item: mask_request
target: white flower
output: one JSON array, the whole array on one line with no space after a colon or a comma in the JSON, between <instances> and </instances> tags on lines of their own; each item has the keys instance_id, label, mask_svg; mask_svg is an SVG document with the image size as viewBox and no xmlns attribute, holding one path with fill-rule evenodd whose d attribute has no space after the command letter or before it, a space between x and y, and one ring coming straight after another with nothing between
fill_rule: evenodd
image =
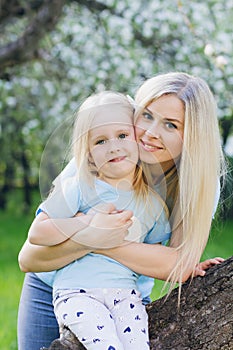
<instances>
[{"instance_id":1,"label":"white flower","mask_svg":"<svg viewBox=\"0 0 233 350\"><path fill-rule=\"evenodd\" d=\"M9 107L15 107L17 103L17 99L16 98L12 96L8 96L6 99L6 102Z\"/></svg>"},{"instance_id":2,"label":"white flower","mask_svg":"<svg viewBox=\"0 0 233 350\"><path fill-rule=\"evenodd\" d=\"M204 52L206 56L212 56L214 53L214 49L212 45L211 44L207 44L204 49Z\"/></svg>"},{"instance_id":3,"label":"white flower","mask_svg":"<svg viewBox=\"0 0 233 350\"><path fill-rule=\"evenodd\" d=\"M216 63L217 67L218 67L220 68L225 66L225 64L226 66L228 62L226 58L227 57L222 56L224 55L220 55L216 57Z\"/></svg>"}]
</instances>

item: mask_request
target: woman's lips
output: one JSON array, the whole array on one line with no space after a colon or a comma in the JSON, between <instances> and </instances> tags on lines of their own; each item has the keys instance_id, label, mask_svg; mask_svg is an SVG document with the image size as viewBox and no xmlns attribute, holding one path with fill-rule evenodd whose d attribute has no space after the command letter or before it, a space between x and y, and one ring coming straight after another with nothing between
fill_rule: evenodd
<instances>
[{"instance_id":1,"label":"woman's lips","mask_svg":"<svg viewBox=\"0 0 233 350\"><path fill-rule=\"evenodd\" d=\"M140 141L140 146L145 150L148 152L154 152L160 150L164 149L163 148L150 143L146 143L145 141L141 140Z\"/></svg>"}]
</instances>

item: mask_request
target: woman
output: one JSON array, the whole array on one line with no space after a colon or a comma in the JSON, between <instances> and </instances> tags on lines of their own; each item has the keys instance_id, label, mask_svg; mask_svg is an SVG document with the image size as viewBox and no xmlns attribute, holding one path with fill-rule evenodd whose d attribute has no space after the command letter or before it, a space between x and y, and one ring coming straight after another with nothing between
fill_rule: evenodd
<instances>
[{"instance_id":1,"label":"woman","mask_svg":"<svg viewBox=\"0 0 233 350\"><path fill-rule=\"evenodd\" d=\"M150 181L165 200L170 212L170 222L172 226L172 235L169 243L170 247L177 248L178 258L176 262L169 257L174 252L165 250L161 246L135 242L115 248L97 251L118 261L138 273L153 277L171 281L171 286L178 281L180 285L195 271L195 267L199 262L210 232L212 216L215 210L216 192L224 167L216 110L216 103L207 85L202 79L193 77L187 74L178 72L159 75L145 81L138 90L135 97L135 124L136 136L139 146L140 158ZM49 344L54 338L58 337L58 331L52 308L51 295L51 289L34 275L27 275L21 298L18 333L19 339L19 350L30 348L28 339L35 341L36 335L40 341L43 336L43 344ZM31 271L47 271L61 267L89 252L91 245L91 233L88 245L80 238L81 245L68 240L61 245L49 247L39 247L30 245L27 240L20 253L19 258L21 269L26 272ZM129 216L120 213L113 215L107 215L101 213L94 217L96 226L101 225L106 216L114 222L111 227L120 228L130 220ZM76 231L91 222L92 217L79 217L71 220L77 224ZM111 247L122 244L113 233ZM29 323L31 328L25 330L22 324ZM78 220L83 220L83 226L78 224ZM32 327L36 319L36 331ZM102 242L106 240L102 231ZM200 266L202 274L205 267ZM43 308L38 313L38 307ZM34 297L38 302L33 303ZM112 208L106 210L111 212Z\"/></svg>"}]
</instances>

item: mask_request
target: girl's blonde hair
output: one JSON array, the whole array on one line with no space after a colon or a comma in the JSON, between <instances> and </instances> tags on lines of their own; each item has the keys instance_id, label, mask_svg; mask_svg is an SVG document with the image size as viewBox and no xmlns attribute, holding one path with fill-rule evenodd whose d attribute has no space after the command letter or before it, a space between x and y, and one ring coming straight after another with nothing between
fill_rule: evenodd
<instances>
[{"instance_id":1,"label":"girl's blonde hair","mask_svg":"<svg viewBox=\"0 0 233 350\"><path fill-rule=\"evenodd\" d=\"M98 176L98 171L89 156L89 149L88 144L89 132L93 120L96 116L100 115L104 108L108 108L110 113L116 106L119 110L119 113L123 112L128 114L132 119L132 126L133 124L133 120L134 108L125 95L111 91L104 91L90 96L81 105L75 115L75 122L73 134L73 150L77 166L79 182L84 182L91 186L93 185L95 176ZM145 180L141 166L136 165L134 177L133 188L137 196L141 196L145 199L148 192L148 187Z\"/></svg>"},{"instance_id":2,"label":"girl's blonde hair","mask_svg":"<svg viewBox=\"0 0 233 350\"><path fill-rule=\"evenodd\" d=\"M215 100L206 82L200 78L181 72L172 72L159 75L146 80L138 90L135 97L135 105L139 106L138 113L135 113L135 119L139 115L141 110L160 97L169 94L174 94L183 102L185 113L183 145L182 153L178 162L165 176L165 180L167 187L167 196L166 201L172 214L172 229L181 228L182 237L177 248L180 254L176 265L169 278L172 288L177 281L181 288L182 276L187 268L191 267L194 272L195 265L199 262L209 236L216 198L220 178L225 172L225 167L217 116L217 108ZM174 216L174 211L179 214Z\"/></svg>"}]
</instances>

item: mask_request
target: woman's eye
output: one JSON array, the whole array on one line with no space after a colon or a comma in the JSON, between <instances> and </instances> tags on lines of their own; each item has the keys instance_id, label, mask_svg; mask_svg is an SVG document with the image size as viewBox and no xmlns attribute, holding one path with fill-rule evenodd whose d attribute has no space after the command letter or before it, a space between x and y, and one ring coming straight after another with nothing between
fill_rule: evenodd
<instances>
[{"instance_id":1,"label":"woman's eye","mask_svg":"<svg viewBox=\"0 0 233 350\"><path fill-rule=\"evenodd\" d=\"M119 134L118 138L120 139L124 139L127 138L128 135L124 133L120 133L122 134Z\"/></svg>"},{"instance_id":2,"label":"woman's eye","mask_svg":"<svg viewBox=\"0 0 233 350\"><path fill-rule=\"evenodd\" d=\"M153 120L153 116L149 113L147 112L143 112L143 114L142 114L145 119L149 120Z\"/></svg>"},{"instance_id":3,"label":"woman's eye","mask_svg":"<svg viewBox=\"0 0 233 350\"><path fill-rule=\"evenodd\" d=\"M172 129L177 129L177 127L174 123L170 122L165 122L165 126L166 124L167 128Z\"/></svg>"},{"instance_id":4,"label":"woman's eye","mask_svg":"<svg viewBox=\"0 0 233 350\"><path fill-rule=\"evenodd\" d=\"M105 143L107 141L105 140L101 139L103 140L99 140L95 142L95 145L101 145Z\"/></svg>"}]
</instances>

